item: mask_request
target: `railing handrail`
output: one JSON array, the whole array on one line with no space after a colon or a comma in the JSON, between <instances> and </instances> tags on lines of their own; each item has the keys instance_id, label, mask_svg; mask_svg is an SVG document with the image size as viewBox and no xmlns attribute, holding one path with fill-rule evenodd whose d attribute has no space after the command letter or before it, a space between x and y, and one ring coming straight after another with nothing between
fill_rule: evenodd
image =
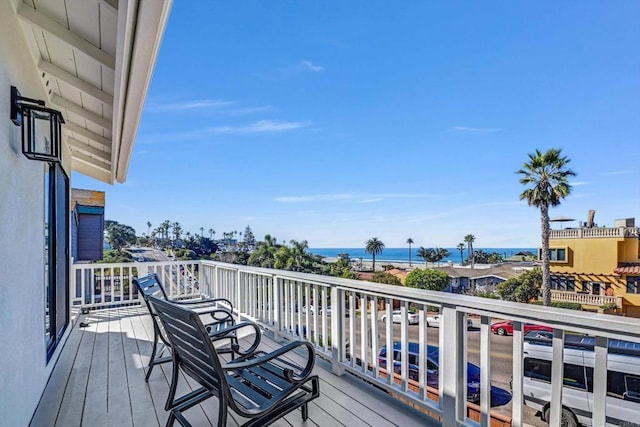
<instances>
[{"instance_id":1,"label":"railing handrail","mask_svg":"<svg viewBox=\"0 0 640 427\"><path fill-rule=\"evenodd\" d=\"M281 278L302 280L306 282L327 284L336 286L344 289L378 294L382 297L413 301L426 304L431 303L435 305L451 305L470 314L495 317L506 316L524 322L541 322L540 314L544 312L544 322L561 327L571 328L574 332L593 333L610 338L621 339L640 335L640 322L636 319L618 316L612 316L606 319L604 326L602 316L597 313L578 311L498 300L486 298L403 287L358 280L316 275L316 274L270 269L209 261L201 261L202 265L217 266L233 270L252 272ZM478 307L480 301L482 308Z\"/></svg>"}]
</instances>

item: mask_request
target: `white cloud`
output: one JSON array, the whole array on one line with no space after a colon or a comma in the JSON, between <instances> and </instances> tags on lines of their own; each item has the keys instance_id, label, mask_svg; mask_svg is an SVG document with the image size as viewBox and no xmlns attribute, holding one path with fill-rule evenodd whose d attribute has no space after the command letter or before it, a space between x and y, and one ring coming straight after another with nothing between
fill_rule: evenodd
<instances>
[{"instance_id":1,"label":"white cloud","mask_svg":"<svg viewBox=\"0 0 640 427\"><path fill-rule=\"evenodd\" d=\"M620 175L626 175L633 174L637 173L637 171L629 170L621 170L619 171L602 172L597 174L600 175L605 176Z\"/></svg>"},{"instance_id":2,"label":"white cloud","mask_svg":"<svg viewBox=\"0 0 640 427\"><path fill-rule=\"evenodd\" d=\"M290 77L306 72L319 73L325 71L325 67L318 65L314 64L308 60L303 60L297 64L279 69L279 72L285 77Z\"/></svg>"},{"instance_id":3,"label":"white cloud","mask_svg":"<svg viewBox=\"0 0 640 427\"><path fill-rule=\"evenodd\" d=\"M449 127L448 132L462 134L471 134L492 133L498 132L502 129L496 128L470 127L466 126L454 126L450 128Z\"/></svg>"},{"instance_id":4,"label":"white cloud","mask_svg":"<svg viewBox=\"0 0 640 427\"><path fill-rule=\"evenodd\" d=\"M313 72L321 72L326 71L324 67L312 64L311 62L307 60L303 60L299 66L304 70L307 70Z\"/></svg>"},{"instance_id":5,"label":"white cloud","mask_svg":"<svg viewBox=\"0 0 640 427\"><path fill-rule=\"evenodd\" d=\"M313 202L320 201L345 200L354 197L350 194L326 194L324 195L295 196L286 196L276 197L274 200L278 202L285 203Z\"/></svg>"},{"instance_id":6,"label":"white cloud","mask_svg":"<svg viewBox=\"0 0 640 427\"><path fill-rule=\"evenodd\" d=\"M235 101L216 100L207 99L203 100L199 100L185 101L173 103L157 104L153 104L148 107L150 110L157 111L170 111L191 110L195 109L220 108L235 104Z\"/></svg>"},{"instance_id":7,"label":"white cloud","mask_svg":"<svg viewBox=\"0 0 640 427\"><path fill-rule=\"evenodd\" d=\"M278 132L298 129L306 127L311 124L308 122L293 122L281 121L261 120L245 126L225 126L208 128L208 132L215 134L241 134L264 133Z\"/></svg>"},{"instance_id":8,"label":"white cloud","mask_svg":"<svg viewBox=\"0 0 640 427\"><path fill-rule=\"evenodd\" d=\"M575 187L580 186L588 185L590 183L583 181L574 181L576 182L571 182L570 185Z\"/></svg>"},{"instance_id":9,"label":"white cloud","mask_svg":"<svg viewBox=\"0 0 640 427\"><path fill-rule=\"evenodd\" d=\"M253 107L239 108L229 110L228 114L235 115L244 115L272 111L273 107L269 105L265 106L257 107Z\"/></svg>"},{"instance_id":10,"label":"white cloud","mask_svg":"<svg viewBox=\"0 0 640 427\"><path fill-rule=\"evenodd\" d=\"M311 195L299 196L286 196L276 197L274 200L278 202L287 203L315 202L322 201L347 200L352 200L358 203L373 203L392 198L395 199L422 199L433 198L454 197L459 196L455 194L439 195L412 193L391 193L369 194L339 193L337 194Z\"/></svg>"}]
</instances>

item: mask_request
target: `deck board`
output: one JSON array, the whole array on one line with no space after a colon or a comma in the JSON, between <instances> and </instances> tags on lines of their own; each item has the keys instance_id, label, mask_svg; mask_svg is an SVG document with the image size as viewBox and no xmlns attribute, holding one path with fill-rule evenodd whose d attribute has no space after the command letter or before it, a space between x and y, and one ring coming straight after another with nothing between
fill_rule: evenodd
<instances>
[{"instance_id":1,"label":"deck board","mask_svg":"<svg viewBox=\"0 0 640 427\"><path fill-rule=\"evenodd\" d=\"M144 379L152 349L153 325L145 307L130 307L122 309L94 311L79 320L89 324L86 328L74 327L57 365L54 370L31 423L35 427L56 425L157 427L165 424L168 414L163 408L168 394L172 367L170 363L155 366L147 384ZM303 424L299 411L294 411L272 425L279 427L304 426L386 426L439 425L413 409L392 399L383 392L366 385L349 374L339 377L332 374L328 363L318 358L314 371L320 378L320 397L309 403L309 420ZM184 413L194 427L217 425L218 401L214 397ZM178 386L178 395L197 388L196 382L182 374ZM264 336L260 348L268 352L282 345ZM230 410L227 426L237 426L245 420ZM299 363L303 356L293 354L289 359Z\"/></svg>"}]
</instances>

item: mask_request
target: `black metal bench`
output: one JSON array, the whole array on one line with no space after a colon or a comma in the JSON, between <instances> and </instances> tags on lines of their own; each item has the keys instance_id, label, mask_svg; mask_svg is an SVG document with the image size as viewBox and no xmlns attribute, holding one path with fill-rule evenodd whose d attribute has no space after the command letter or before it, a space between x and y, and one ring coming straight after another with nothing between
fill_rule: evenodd
<instances>
[{"instance_id":1,"label":"black metal bench","mask_svg":"<svg viewBox=\"0 0 640 427\"><path fill-rule=\"evenodd\" d=\"M243 417L251 419L243 426L263 426L268 425L295 409L300 408L304 422L308 419L308 402L319 396L319 378L311 373L315 363L315 351L310 343L302 341L292 342L270 353L247 351L229 362L221 358L211 339L211 335L196 312L153 297L147 299L163 324L174 353L173 362L174 376L180 370L191 377L200 384L200 388L174 401L166 426L172 426L176 419L182 426L190 426L182 412L215 395L219 400L218 426L225 426L229 409ZM304 366L299 366L288 359L285 355L296 350L306 350L306 362Z\"/></svg>"},{"instance_id":2,"label":"black metal bench","mask_svg":"<svg viewBox=\"0 0 640 427\"><path fill-rule=\"evenodd\" d=\"M155 273L132 279L138 290L143 297L153 319L154 333L154 339L152 352L148 369L145 378L147 382L155 365L171 361L171 355L162 357L164 350L170 348L170 344L164 335L161 324L158 323L156 314L153 311L148 302L148 297L151 296L177 304L188 306L198 310L199 314L211 316L212 320L206 324L207 329L212 332L222 330L235 323L232 313L233 309L232 303L226 299L222 298L215 298L184 300L170 300L157 275ZM157 350L160 343L164 344L164 348L160 351Z\"/></svg>"}]
</instances>

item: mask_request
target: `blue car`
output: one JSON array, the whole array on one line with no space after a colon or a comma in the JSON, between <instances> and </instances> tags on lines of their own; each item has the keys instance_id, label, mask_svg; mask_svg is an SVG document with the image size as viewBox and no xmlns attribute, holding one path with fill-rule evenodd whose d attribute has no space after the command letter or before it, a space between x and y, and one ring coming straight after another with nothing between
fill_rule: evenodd
<instances>
[{"instance_id":1,"label":"blue car","mask_svg":"<svg viewBox=\"0 0 640 427\"><path fill-rule=\"evenodd\" d=\"M467 398L470 402L478 404L480 400L480 368L476 365L472 363L468 363L467 368ZM427 345L427 352L426 379L427 385L434 388L438 389L438 370L439 350L437 346ZM408 362L409 380L419 381L418 376L419 368L418 364L419 356L419 344L415 342L408 342L408 352L409 358ZM510 402L512 397L510 392L495 386L491 386L491 407L501 406ZM394 372L399 374L401 371L401 342L394 342L393 347L394 352L393 359L393 365ZM386 363L387 351L386 346L383 346L379 354L379 367L386 369Z\"/></svg>"}]
</instances>

